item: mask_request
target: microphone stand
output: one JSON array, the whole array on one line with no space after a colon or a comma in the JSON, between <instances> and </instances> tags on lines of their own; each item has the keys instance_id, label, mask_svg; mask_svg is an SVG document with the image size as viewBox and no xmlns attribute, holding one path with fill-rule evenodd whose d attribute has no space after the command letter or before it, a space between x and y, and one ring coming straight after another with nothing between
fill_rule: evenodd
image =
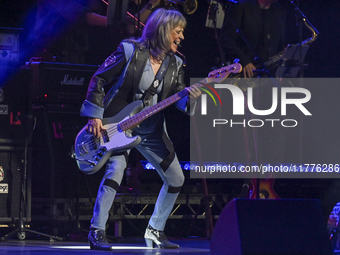
<instances>
[{"instance_id":1,"label":"microphone stand","mask_svg":"<svg viewBox=\"0 0 340 255\"><path fill-rule=\"evenodd\" d=\"M297 4L292 0L290 2L293 6L296 13L297 20L299 31L299 56L300 74L300 78L304 77L304 58L302 55L302 20L303 20L314 30L316 34L319 34L319 32L311 23L300 9L300 5L299 0L297 0ZM302 147L303 141L303 117L301 114L300 121L300 133L299 138L300 136L299 147L299 161L302 162L303 158L303 151ZM300 79L300 87L305 87L302 81L304 80Z\"/></svg>"},{"instance_id":2,"label":"microphone stand","mask_svg":"<svg viewBox=\"0 0 340 255\"><path fill-rule=\"evenodd\" d=\"M29 149L29 145L31 140L35 125L35 117L30 114L30 111L28 116L27 116L24 151L23 166L23 170L21 170L20 186L19 211L19 216L17 220L16 219L15 229L5 235L0 237L0 241L5 241L9 238L16 234L19 240L23 240L26 239L26 232L31 233L40 236L48 237L51 242L56 240L60 241L64 240L61 237L49 235L44 233L38 232L28 228L26 226L24 218L24 209L26 212L26 218L25 216L26 221L30 221L30 212L27 211L27 200L30 201L31 197L30 191L31 185L30 180L31 182L31 167L29 164L29 156L30 154ZM31 131L31 125L34 118L34 126Z\"/></svg>"},{"instance_id":3,"label":"microphone stand","mask_svg":"<svg viewBox=\"0 0 340 255\"><path fill-rule=\"evenodd\" d=\"M263 70L256 70L258 74L266 74L270 77L269 72L264 63L255 51L239 27L230 16L229 13L233 4L229 1L225 1L226 4L231 3L225 10L225 14L227 18L231 23L236 32L241 38L253 55L255 61L259 63ZM245 126L243 131L244 135L244 139L246 154L246 159L247 163L251 168L252 162L252 154L250 151L250 144L249 140L247 127ZM256 164L258 164L258 150L257 152L258 144L258 136L253 127L252 137L253 141L255 158ZM251 181L246 179L242 187L246 187L247 190L242 189L241 193L241 197L245 197L247 191L247 197L250 198L249 193L249 188ZM260 183L257 179L254 189L256 190L256 199L260 198ZM248 113L246 118L251 118L251 114Z\"/></svg>"},{"instance_id":4,"label":"microphone stand","mask_svg":"<svg viewBox=\"0 0 340 255\"><path fill-rule=\"evenodd\" d=\"M300 77L301 79L304 75L304 68L302 56L302 24L301 19L298 19L299 37L299 55L300 61L299 59L300 69ZM298 5L296 6L293 1L291 1L295 7L295 11L299 11L301 16L301 12L299 8L300 4L299 5L299 0L297 0Z\"/></svg>"},{"instance_id":5,"label":"microphone stand","mask_svg":"<svg viewBox=\"0 0 340 255\"><path fill-rule=\"evenodd\" d=\"M297 18L298 16L302 17L297 19L299 30L299 35L300 59L300 77L303 77L304 73L304 69L303 68L304 66L302 54L302 23L301 21L303 20L314 30L316 34L319 34L319 32L311 23L300 9L299 7L300 5L299 0L297 0L297 5L293 0L289 2L293 5L293 7L297 14L296 13Z\"/></svg>"},{"instance_id":6,"label":"microphone stand","mask_svg":"<svg viewBox=\"0 0 340 255\"><path fill-rule=\"evenodd\" d=\"M304 65L302 57L302 21L299 15L302 17L304 16L302 12L300 11L299 7L300 5L299 0L297 0L297 5L295 4L293 0L291 2L291 3L294 7L296 13L297 19L299 43L299 57L300 73L299 78L300 76L300 87L304 87L304 85L301 78L304 76ZM299 132L300 130L299 139L299 162L302 162L303 158L303 150L302 146L303 142L303 117L301 113L300 116L300 127Z\"/></svg>"}]
</instances>

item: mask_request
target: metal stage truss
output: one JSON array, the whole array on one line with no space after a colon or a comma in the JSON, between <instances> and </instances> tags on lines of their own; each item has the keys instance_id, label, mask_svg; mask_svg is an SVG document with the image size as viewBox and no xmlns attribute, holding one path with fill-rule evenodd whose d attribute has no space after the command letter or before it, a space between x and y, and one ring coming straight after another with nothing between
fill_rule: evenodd
<instances>
[{"instance_id":1,"label":"metal stage truss","mask_svg":"<svg viewBox=\"0 0 340 255\"><path fill-rule=\"evenodd\" d=\"M92 201L88 198L79 198L79 202L78 207L79 213L78 217L75 213L77 209L76 198L67 199L63 198L48 199L50 198L32 198L32 221L49 221L53 220L57 222L64 222L76 220L76 216L81 221L90 221L92 217L92 212L95 200L93 197ZM110 212L109 223L115 223L115 237L122 237L123 219L134 220L144 220L150 218L156 202L158 194L141 194L137 195L129 193L118 193L111 208ZM181 220L185 219L190 220L201 220L206 218L202 199L204 198L204 195L196 194L192 195L186 194L180 194L170 215L169 219L177 220ZM219 215L227 201L229 195L209 195L210 206L212 213L212 219L218 219ZM52 217L51 213L51 208L56 208L56 211Z\"/></svg>"}]
</instances>

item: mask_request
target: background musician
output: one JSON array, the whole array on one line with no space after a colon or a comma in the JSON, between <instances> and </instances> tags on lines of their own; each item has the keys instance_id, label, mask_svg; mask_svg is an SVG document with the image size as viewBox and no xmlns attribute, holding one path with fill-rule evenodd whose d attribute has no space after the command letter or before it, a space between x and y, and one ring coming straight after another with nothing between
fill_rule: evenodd
<instances>
[{"instance_id":1,"label":"background musician","mask_svg":"<svg viewBox=\"0 0 340 255\"><path fill-rule=\"evenodd\" d=\"M281 5L274 0L242 0L237 4L232 6L226 12L225 21L220 34L220 44L226 55L226 60L233 60L236 58L240 60L240 63L243 67L243 71L244 77L254 77L253 69L262 69L263 63L270 57L275 55L284 49L284 41L286 17L285 11Z\"/></svg>"}]
</instances>

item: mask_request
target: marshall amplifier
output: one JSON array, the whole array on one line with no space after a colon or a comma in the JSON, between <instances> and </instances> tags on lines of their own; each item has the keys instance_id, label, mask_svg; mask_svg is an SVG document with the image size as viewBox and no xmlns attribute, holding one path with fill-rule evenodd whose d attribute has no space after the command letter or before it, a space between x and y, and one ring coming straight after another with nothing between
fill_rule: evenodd
<instances>
[{"instance_id":1,"label":"marshall amplifier","mask_svg":"<svg viewBox=\"0 0 340 255\"><path fill-rule=\"evenodd\" d=\"M66 104L81 105L85 98L89 82L92 76L99 67L98 65L85 65L64 63L48 62L27 62L26 67L31 70L32 79L31 90L31 98L33 103L52 104L58 104L62 105Z\"/></svg>"}]
</instances>

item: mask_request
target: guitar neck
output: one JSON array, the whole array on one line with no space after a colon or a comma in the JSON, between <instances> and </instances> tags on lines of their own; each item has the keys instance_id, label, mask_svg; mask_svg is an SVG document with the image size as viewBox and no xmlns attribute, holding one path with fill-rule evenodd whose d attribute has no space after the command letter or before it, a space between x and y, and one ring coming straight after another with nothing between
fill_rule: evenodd
<instances>
[{"instance_id":1,"label":"guitar neck","mask_svg":"<svg viewBox=\"0 0 340 255\"><path fill-rule=\"evenodd\" d=\"M125 131L132 128L136 126L146 119L162 110L186 96L190 94L188 88L181 91L158 103L142 111L120 123L119 126L120 130ZM201 87L208 84L213 82L218 83L222 82L224 80L228 77L230 73L238 73L242 71L242 67L239 63L234 63L234 64L215 70L209 73L208 77L194 84L197 87Z\"/></svg>"},{"instance_id":2,"label":"guitar neck","mask_svg":"<svg viewBox=\"0 0 340 255\"><path fill-rule=\"evenodd\" d=\"M119 124L120 128L120 129L124 131L132 128L136 126L146 119L157 113L162 110L176 102L182 98L188 95L190 93L185 89L156 104L140 112L124 121L123 121Z\"/></svg>"}]
</instances>

